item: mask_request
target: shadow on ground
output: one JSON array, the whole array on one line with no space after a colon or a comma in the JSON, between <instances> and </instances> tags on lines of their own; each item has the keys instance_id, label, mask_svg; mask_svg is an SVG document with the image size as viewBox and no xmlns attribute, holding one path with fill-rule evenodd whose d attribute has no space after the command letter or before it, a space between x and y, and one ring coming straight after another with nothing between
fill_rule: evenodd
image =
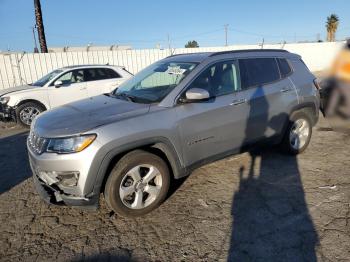
<instances>
[{"instance_id":1,"label":"shadow on ground","mask_svg":"<svg viewBox=\"0 0 350 262\"><path fill-rule=\"evenodd\" d=\"M249 170L244 170L243 166L239 171L240 175L239 189L233 196L232 216L233 221L230 250L228 261L316 261L316 252L315 248L318 242L318 237L316 232L305 200L305 196L296 158L271 151L250 152L251 160L251 165Z\"/></svg>"},{"instance_id":2,"label":"shadow on ground","mask_svg":"<svg viewBox=\"0 0 350 262\"><path fill-rule=\"evenodd\" d=\"M0 194L4 193L25 180L31 176L30 166L28 160L26 145L27 132L22 132L22 133L10 136L4 138L0 138Z\"/></svg>"},{"instance_id":3,"label":"shadow on ground","mask_svg":"<svg viewBox=\"0 0 350 262\"><path fill-rule=\"evenodd\" d=\"M239 167L239 187L233 196L231 213L233 220L230 248L228 256L228 261L317 261L315 248L318 242L318 237L305 200L305 194L300 176L298 161L295 155L286 155L276 152L271 149L249 151L251 160L249 170L245 170L244 166ZM278 133L281 132L282 123L288 121L285 130L287 135L284 141L290 143L291 136L288 130L296 124L284 113L272 118L270 113L271 109L262 88L258 88L250 100L250 110L246 125L244 144L249 143L254 137L265 137L270 127ZM253 99L260 99L258 103ZM298 139L297 144L302 142Z\"/></svg>"},{"instance_id":4,"label":"shadow on ground","mask_svg":"<svg viewBox=\"0 0 350 262\"><path fill-rule=\"evenodd\" d=\"M107 253L100 253L102 254L98 254L90 256L85 256L81 258L71 260L73 261L71 262L130 262L135 261L131 259L129 255L120 254L122 255L116 254L118 255Z\"/></svg>"}]
</instances>

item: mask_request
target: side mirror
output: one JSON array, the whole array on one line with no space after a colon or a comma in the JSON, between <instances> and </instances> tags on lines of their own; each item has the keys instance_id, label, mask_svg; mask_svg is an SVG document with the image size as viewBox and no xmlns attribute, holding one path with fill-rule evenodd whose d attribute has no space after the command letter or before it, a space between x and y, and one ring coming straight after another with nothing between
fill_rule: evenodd
<instances>
[{"instance_id":1,"label":"side mirror","mask_svg":"<svg viewBox=\"0 0 350 262\"><path fill-rule=\"evenodd\" d=\"M54 82L54 86L57 88L61 87L63 84L64 83L60 80L58 80Z\"/></svg>"},{"instance_id":2,"label":"side mirror","mask_svg":"<svg viewBox=\"0 0 350 262\"><path fill-rule=\"evenodd\" d=\"M184 102L195 102L207 100L210 98L209 92L207 90L199 88L192 88L188 90L187 90L185 94L186 97Z\"/></svg>"}]
</instances>

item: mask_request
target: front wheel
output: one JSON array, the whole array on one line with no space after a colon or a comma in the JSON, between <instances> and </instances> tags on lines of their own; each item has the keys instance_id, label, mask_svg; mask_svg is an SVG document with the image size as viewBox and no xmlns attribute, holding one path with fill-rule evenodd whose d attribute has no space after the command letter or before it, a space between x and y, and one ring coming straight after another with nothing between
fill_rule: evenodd
<instances>
[{"instance_id":1,"label":"front wheel","mask_svg":"<svg viewBox=\"0 0 350 262\"><path fill-rule=\"evenodd\" d=\"M283 149L288 153L293 154L298 154L303 152L308 146L310 142L312 134L312 127L311 122L309 118L304 112L298 112L293 114L290 118L285 134L282 144Z\"/></svg>"},{"instance_id":2,"label":"front wheel","mask_svg":"<svg viewBox=\"0 0 350 262\"><path fill-rule=\"evenodd\" d=\"M35 117L45 110L42 106L37 103L33 102L28 102L19 106L16 110L16 115L18 123L22 126L25 127L29 128L31 124Z\"/></svg>"},{"instance_id":3,"label":"front wheel","mask_svg":"<svg viewBox=\"0 0 350 262\"><path fill-rule=\"evenodd\" d=\"M134 217L143 215L149 213L163 202L168 192L170 183L170 175L168 167L164 160L153 154L140 150L135 150L125 155L116 165L111 172L107 180L104 193L107 204L119 215L127 217Z\"/></svg>"}]
</instances>

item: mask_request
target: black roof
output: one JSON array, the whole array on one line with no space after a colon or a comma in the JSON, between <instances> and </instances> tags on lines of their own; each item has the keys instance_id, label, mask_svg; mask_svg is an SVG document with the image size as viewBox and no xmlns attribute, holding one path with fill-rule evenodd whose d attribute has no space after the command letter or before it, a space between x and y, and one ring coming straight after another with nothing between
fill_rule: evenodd
<instances>
[{"instance_id":1,"label":"black roof","mask_svg":"<svg viewBox=\"0 0 350 262\"><path fill-rule=\"evenodd\" d=\"M201 62L205 59L209 57L212 53L213 52L199 52L197 53L188 53L176 54L169 56L164 59L166 59L170 58L173 62L174 60L176 61L178 60L182 62Z\"/></svg>"},{"instance_id":2,"label":"black roof","mask_svg":"<svg viewBox=\"0 0 350 262\"><path fill-rule=\"evenodd\" d=\"M286 50L282 49L248 49L244 50L245 49L241 50L233 50L227 51L215 52L209 55L209 57L215 56L218 55L227 54L236 53L240 53L257 52L277 52L290 53Z\"/></svg>"},{"instance_id":3,"label":"black roof","mask_svg":"<svg viewBox=\"0 0 350 262\"><path fill-rule=\"evenodd\" d=\"M251 53L255 52L260 53L267 53L271 52L278 53L286 53L290 54L287 50L281 49L244 49L240 50L230 50L228 51L210 52L186 53L172 55L164 59L170 59L173 61L188 62L201 62L207 58L210 57L227 54Z\"/></svg>"}]
</instances>

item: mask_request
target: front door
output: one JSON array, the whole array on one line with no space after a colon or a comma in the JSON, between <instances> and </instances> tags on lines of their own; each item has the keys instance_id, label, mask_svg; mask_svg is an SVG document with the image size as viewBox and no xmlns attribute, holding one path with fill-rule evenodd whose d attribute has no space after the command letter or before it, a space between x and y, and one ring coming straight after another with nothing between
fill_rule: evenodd
<instances>
[{"instance_id":1,"label":"front door","mask_svg":"<svg viewBox=\"0 0 350 262\"><path fill-rule=\"evenodd\" d=\"M189 86L186 90L193 88L201 88L207 90L212 98L207 101L181 104L176 107L176 112L179 118L178 126L181 136L184 159L187 166L214 156L223 155L232 151L239 149L245 137L245 133L244 122L249 112L246 103L237 100L237 93L240 89L240 82L237 68L238 68L236 61L228 61L214 64L202 72Z\"/></svg>"},{"instance_id":2,"label":"front door","mask_svg":"<svg viewBox=\"0 0 350 262\"><path fill-rule=\"evenodd\" d=\"M83 99L88 97L86 83L84 79L84 69L76 69L78 70L73 70L66 73L59 77L56 81L62 81L62 85L56 88L53 84L48 88L48 92L51 108L53 108L65 104L75 101Z\"/></svg>"}]
</instances>

